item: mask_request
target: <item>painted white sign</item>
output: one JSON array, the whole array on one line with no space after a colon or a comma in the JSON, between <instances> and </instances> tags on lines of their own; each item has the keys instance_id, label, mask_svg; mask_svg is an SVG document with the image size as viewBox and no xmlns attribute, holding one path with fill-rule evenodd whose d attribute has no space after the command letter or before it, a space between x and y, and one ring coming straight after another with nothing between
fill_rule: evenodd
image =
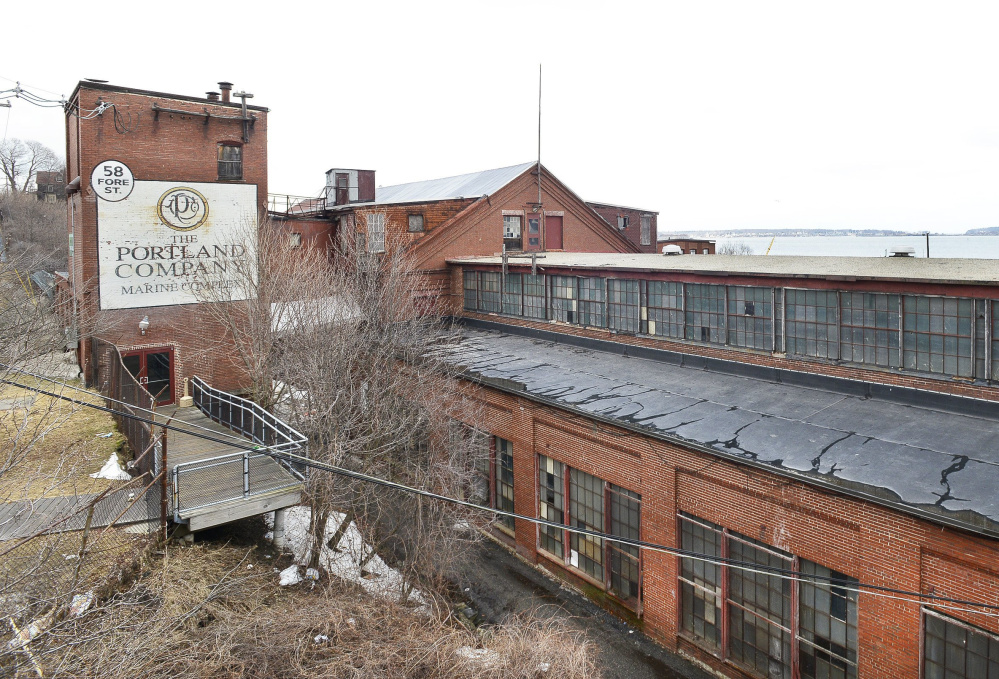
<instances>
[{"instance_id":1,"label":"painted white sign","mask_svg":"<svg viewBox=\"0 0 999 679\"><path fill-rule=\"evenodd\" d=\"M122 162L115 160L107 160L95 166L91 178L91 185L96 195L103 200L117 202L127 199L134 188L134 180L131 170Z\"/></svg>"},{"instance_id":2,"label":"painted white sign","mask_svg":"<svg viewBox=\"0 0 999 679\"><path fill-rule=\"evenodd\" d=\"M98 202L98 217L100 304L101 309L122 309L198 303L204 296L203 287L211 286L225 289L224 299L246 300L245 277L237 274L242 262L255 258L257 213L256 187L252 185L136 181L127 200Z\"/></svg>"}]
</instances>

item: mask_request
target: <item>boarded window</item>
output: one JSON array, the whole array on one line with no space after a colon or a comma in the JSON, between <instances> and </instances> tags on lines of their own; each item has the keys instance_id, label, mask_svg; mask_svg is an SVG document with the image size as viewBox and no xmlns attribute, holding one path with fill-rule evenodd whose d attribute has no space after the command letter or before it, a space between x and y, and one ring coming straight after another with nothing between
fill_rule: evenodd
<instances>
[{"instance_id":1,"label":"boarded window","mask_svg":"<svg viewBox=\"0 0 999 679\"><path fill-rule=\"evenodd\" d=\"M238 180L243 178L242 168L242 147L238 145L224 144L218 145L218 178L221 180Z\"/></svg>"},{"instance_id":2,"label":"boarded window","mask_svg":"<svg viewBox=\"0 0 999 679\"><path fill-rule=\"evenodd\" d=\"M640 245L651 245L651 222L652 220L651 215L642 215L640 225Z\"/></svg>"},{"instance_id":3,"label":"boarded window","mask_svg":"<svg viewBox=\"0 0 999 679\"><path fill-rule=\"evenodd\" d=\"M410 214L408 217L408 232L420 232L424 231L424 218L422 214Z\"/></svg>"}]
</instances>

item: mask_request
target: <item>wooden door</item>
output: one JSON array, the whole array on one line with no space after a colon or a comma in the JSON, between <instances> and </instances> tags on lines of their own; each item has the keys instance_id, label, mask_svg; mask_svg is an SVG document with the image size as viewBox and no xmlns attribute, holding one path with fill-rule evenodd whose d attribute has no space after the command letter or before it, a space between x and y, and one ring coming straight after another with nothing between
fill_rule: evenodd
<instances>
[{"instance_id":1,"label":"wooden door","mask_svg":"<svg viewBox=\"0 0 999 679\"><path fill-rule=\"evenodd\" d=\"M545 250L559 250L563 249L563 216L546 216L545 221Z\"/></svg>"},{"instance_id":2,"label":"wooden door","mask_svg":"<svg viewBox=\"0 0 999 679\"><path fill-rule=\"evenodd\" d=\"M335 189L336 193L335 197L336 205L345 205L349 203L349 175L346 173L335 173Z\"/></svg>"}]
</instances>

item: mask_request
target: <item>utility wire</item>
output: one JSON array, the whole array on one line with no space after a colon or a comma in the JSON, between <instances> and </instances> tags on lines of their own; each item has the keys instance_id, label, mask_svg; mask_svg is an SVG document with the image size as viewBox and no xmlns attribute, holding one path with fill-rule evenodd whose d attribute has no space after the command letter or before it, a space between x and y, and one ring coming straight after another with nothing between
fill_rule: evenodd
<instances>
[{"instance_id":1,"label":"utility wire","mask_svg":"<svg viewBox=\"0 0 999 679\"><path fill-rule=\"evenodd\" d=\"M281 459L311 468L452 504L574 533L634 547L673 555L683 558L724 566L771 577L809 582L814 585L834 587L845 590L913 603L918 605L927 601L939 602L936 607L999 618L999 605L941 596L858 582L854 584L844 582L842 578L812 574L750 562L739 561L667 546L641 540L613 535L599 531L562 524L539 518L487 507L471 502L404 485L385 479L323 463L295 454L268 450L264 447L255 447L258 451L276 459ZM120 416L224 445L247 450L246 445L159 422L130 413L109 408L6 379L0 378L0 383L6 384ZM976 609L985 609L997 612L990 613ZM0 367L10 367L0 363Z\"/></svg>"}]
</instances>

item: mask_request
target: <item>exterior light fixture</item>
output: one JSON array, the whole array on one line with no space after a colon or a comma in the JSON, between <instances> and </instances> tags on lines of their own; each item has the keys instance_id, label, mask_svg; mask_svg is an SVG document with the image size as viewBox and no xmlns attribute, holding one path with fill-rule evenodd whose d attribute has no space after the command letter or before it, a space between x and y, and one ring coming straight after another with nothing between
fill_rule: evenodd
<instances>
[{"instance_id":1,"label":"exterior light fixture","mask_svg":"<svg viewBox=\"0 0 999 679\"><path fill-rule=\"evenodd\" d=\"M150 325L149 319L147 314L138 324L141 334L144 336L146 332Z\"/></svg>"}]
</instances>

